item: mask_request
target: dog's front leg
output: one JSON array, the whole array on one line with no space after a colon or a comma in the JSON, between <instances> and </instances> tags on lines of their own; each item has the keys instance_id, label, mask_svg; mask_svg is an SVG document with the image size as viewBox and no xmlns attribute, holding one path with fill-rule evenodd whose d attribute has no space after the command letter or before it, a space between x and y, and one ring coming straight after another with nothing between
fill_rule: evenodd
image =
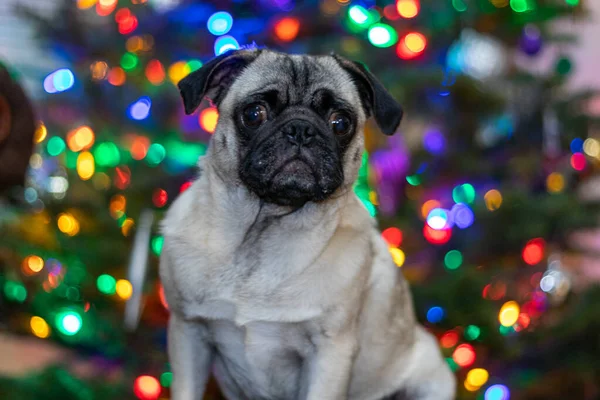
<instances>
[{"instance_id":1,"label":"dog's front leg","mask_svg":"<svg viewBox=\"0 0 600 400\"><path fill-rule=\"evenodd\" d=\"M349 333L343 335L332 337L321 336L317 342L316 353L310 364L309 371L309 376L306 400L347 400L354 359L356 354L357 348L356 337Z\"/></svg>"},{"instance_id":2,"label":"dog's front leg","mask_svg":"<svg viewBox=\"0 0 600 400\"><path fill-rule=\"evenodd\" d=\"M168 329L168 353L173 375L173 380L171 388L172 400L202 400L211 368L212 360L212 351L206 340L206 328L202 323L195 321L187 321L175 314L171 314Z\"/></svg>"}]
</instances>

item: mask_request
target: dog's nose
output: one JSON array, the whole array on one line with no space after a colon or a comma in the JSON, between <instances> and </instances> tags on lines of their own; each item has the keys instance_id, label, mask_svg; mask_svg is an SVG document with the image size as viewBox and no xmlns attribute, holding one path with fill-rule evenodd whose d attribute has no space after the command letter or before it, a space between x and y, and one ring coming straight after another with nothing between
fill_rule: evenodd
<instances>
[{"instance_id":1,"label":"dog's nose","mask_svg":"<svg viewBox=\"0 0 600 400\"><path fill-rule=\"evenodd\" d=\"M303 121L296 121L288 124L284 127L283 132L286 136L289 142L296 145L307 145L314 139L315 135L315 131L314 127L310 123Z\"/></svg>"}]
</instances>

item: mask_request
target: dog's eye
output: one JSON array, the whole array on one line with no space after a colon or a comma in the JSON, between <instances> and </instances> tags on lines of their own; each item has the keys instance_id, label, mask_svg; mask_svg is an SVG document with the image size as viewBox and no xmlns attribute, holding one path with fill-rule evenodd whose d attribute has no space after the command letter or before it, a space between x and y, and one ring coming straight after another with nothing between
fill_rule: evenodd
<instances>
[{"instance_id":1,"label":"dog's eye","mask_svg":"<svg viewBox=\"0 0 600 400\"><path fill-rule=\"evenodd\" d=\"M255 129L262 125L267 119L267 111L265 107L259 104L251 104L244 109L242 113L242 119L243 123L246 127Z\"/></svg>"},{"instance_id":2,"label":"dog's eye","mask_svg":"<svg viewBox=\"0 0 600 400\"><path fill-rule=\"evenodd\" d=\"M332 128L333 132L337 135L342 135L347 134L351 127L351 121L349 117L345 114L340 112L334 112L330 117L329 122Z\"/></svg>"}]
</instances>

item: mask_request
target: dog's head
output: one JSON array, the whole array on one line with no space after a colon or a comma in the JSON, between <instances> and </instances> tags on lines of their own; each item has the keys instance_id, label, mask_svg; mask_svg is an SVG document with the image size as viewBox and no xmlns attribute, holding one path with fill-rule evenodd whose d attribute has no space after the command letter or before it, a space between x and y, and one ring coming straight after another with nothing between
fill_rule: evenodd
<instances>
[{"instance_id":1,"label":"dog's head","mask_svg":"<svg viewBox=\"0 0 600 400\"><path fill-rule=\"evenodd\" d=\"M218 56L182 80L179 85L186 112L190 115L206 96L219 108L219 121L211 143L210 155L222 175L240 182L266 202L298 207L308 202L325 200L339 189L351 186L356 179L362 158L363 146L363 128L366 118L373 116L383 133L390 135L396 131L402 116L402 109L376 78L361 65L336 55L324 56L289 55L267 50L238 50Z\"/></svg>"}]
</instances>

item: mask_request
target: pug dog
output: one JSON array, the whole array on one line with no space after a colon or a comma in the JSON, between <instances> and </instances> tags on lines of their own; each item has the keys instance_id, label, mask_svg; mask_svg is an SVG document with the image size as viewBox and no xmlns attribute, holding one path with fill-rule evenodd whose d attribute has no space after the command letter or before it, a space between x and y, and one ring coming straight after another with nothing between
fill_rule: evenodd
<instances>
[{"instance_id":1,"label":"pug dog","mask_svg":"<svg viewBox=\"0 0 600 400\"><path fill-rule=\"evenodd\" d=\"M372 217L353 191L364 149L363 130L366 118L373 117L383 134L391 135L398 129L403 110L382 85L363 65L333 54L325 56L290 55L264 49L242 49L218 56L178 83L186 113L191 114L206 97L218 107L218 123L206 155L199 160L200 177L174 201L163 221L164 246L160 262L160 274L171 313L168 328L168 353L173 374L172 400L200 400L211 371L227 399L336 400L414 399L447 400L454 398L455 380L438 347L436 339L416 322L410 291L400 269L396 267Z\"/></svg>"}]
</instances>

